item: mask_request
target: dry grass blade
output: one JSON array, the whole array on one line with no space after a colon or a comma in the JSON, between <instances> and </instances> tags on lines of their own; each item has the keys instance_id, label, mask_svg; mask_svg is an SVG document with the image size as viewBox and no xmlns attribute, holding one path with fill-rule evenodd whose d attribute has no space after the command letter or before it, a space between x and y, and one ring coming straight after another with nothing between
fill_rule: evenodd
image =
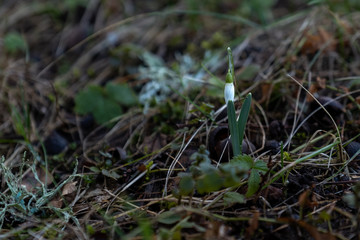
<instances>
[{"instance_id":1,"label":"dry grass blade","mask_svg":"<svg viewBox=\"0 0 360 240\"><path fill-rule=\"evenodd\" d=\"M288 74L287 76L293 80L296 83L303 89L318 103L320 107L324 110L331 120L336 130L339 143L339 152L340 160L343 161L343 160L342 141L340 132L339 128L336 123L333 117L332 116L323 105L324 104L321 104L313 94L309 91L298 81L295 78Z\"/></svg>"}]
</instances>

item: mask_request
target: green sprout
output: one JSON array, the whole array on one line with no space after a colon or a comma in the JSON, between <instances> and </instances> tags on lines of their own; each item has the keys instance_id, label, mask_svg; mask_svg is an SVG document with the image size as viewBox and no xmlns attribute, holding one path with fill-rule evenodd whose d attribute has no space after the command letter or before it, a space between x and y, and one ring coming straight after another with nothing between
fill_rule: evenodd
<instances>
[{"instance_id":1,"label":"green sprout","mask_svg":"<svg viewBox=\"0 0 360 240\"><path fill-rule=\"evenodd\" d=\"M225 101L227 105L228 121L231 136L231 140L233 151L234 157L239 156L237 155L242 155L242 144L244 136L245 128L250 109L252 96L250 92L246 97L240 112L238 119L236 119L234 103L234 81L235 77L234 70L233 58L232 53L230 47L228 47L229 70L226 76L226 82L225 86L224 95Z\"/></svg>"}]
</instances>

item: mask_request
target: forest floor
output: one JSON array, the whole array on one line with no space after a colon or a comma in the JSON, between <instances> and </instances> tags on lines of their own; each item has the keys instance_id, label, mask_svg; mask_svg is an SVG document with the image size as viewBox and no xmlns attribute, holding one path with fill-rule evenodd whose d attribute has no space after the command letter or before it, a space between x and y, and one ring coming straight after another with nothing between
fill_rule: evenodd
<instances>
[{"instance_id":1,"label":"forest floor","mask_svg":"<svg viewBox=\"0 0 360 240\"><path fill-rule=\"evenodd\" d=\"M25 1L5 1L0 7L0 143L1 156L0 239L306 239L359 239L360 224L360 4L355 1L324 0L320 1L202 1L180 0L141 1L91 0L44 1L29 0ZM227 47L233 50L236 82L235 108L239 114L246 95L252 92L252 102L245 132L244 155L233 158L230 147L227 114L224 98L225 76L228 70Z\"/></svg>"}]
</instances>

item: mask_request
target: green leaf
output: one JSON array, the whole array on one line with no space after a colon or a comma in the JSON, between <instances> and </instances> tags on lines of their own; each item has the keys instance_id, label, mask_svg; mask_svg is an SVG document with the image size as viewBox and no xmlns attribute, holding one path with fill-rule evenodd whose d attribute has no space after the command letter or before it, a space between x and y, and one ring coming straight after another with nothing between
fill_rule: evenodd
<instances>
[{"instance_id":1,"label":"green leaf","mask_svg":"<svg viewBox=\"0 0 360 240\"><path fill-rule=\"evenodd\" d=\"M98 101L99 99L103 98L103 92L101 87L99 86L92 86L94 85L90 86L86 89L81 91L76 95L75 100L75 111L79 114L86 114L90 113L95 110L95 105Z\"/></svg>"},{"instance_id":2,"label":"green leaf","mask_svg":"<svg viewBox=\"0 0 360 240\"><path fill-rule=\"evenodd\" d=\"M244 195L240 194L236 192L228 192L224 194L224 198L223 198L226 205L229 205L235 203L246 203L246 201Z\"/></svg>"},{"instance_id":3,"label":"green leaf","mask_svg":"<svg viewBox=\"0 0 360 240\"><path fill-rule=\"evenodd\" d=\"M239 156L235 156L231 161L233 163L237 165L242 169L245 171L247 171L251 169L254 165L254 161L250 156L246 155L237 155Z\"/></svg>"},{"instance_id":4,"label":"green leaf","mask_svg":"<svg viewBox=\"0 0 360 240\"><path fill-rule=\"evenodd\" d=\"M252 95L250 92L246 97L240 112L239 118L237 124L239 125L237 126L238 130L239 138L240 154L242 154L242 143L244 136L245 129L248 117L250 110L251 105Z\"/></svg>"},{"instance_id":5,"label":"green leaf","mask_svg":"<svg viewBox=\"0 0 360 240\"><path fill-rule=\"evenodd\" d=\"M235 111L234 103L232 101L228 101L227 106L228 118L228 122L231 136L231 140L233 151L234 156L236 156L240 155L242 150L242 146L240 146L239 137L238 124L237 126Z\"/></svg>"},{"instance_id":6,"label":"green leaf","mask_svg":"<svg viewBox=\"0 0 360 240\"><path fill-rule=\"evenodd\" d=\"M209 163L210 165L211 161L209 157L209 153L205 146L203 145L201 145L198 151L194 153L190 156L190 160L192 161L194 165L198 165L203 162Z\"/></svg>"},{"instance_id":7,"label":"green leaf","mask_svg":"<svg viewBox=\"0 0 360 240\"><path fill-rule=\"evenodd\" d=\"M206 229L197 224L193 222L188 222L189 218L186 218L184 219L178 223L176 227L179 228L190 228L195 229L200 232L205 232L206 230Z\"/></svg>"},{"instance_id":8,"label":"green leaf","mask_svg":"<svg viewBox=\"0 0 360 240\"><path fill-rule=\"evenodd\" d=\"M199 177L196 182L196 187L197 191L201 194L204 193L208 192L207 193L219 190L222 186L223 182L223 180L218 171L214 170L215 171L208 172L205 174Z\"/></svg>"},{"instance_id":9,"label":"green leaf","mask_svg":"<svg viewBox=\"0 0 360 240\"><path fill-rule=\"evenodd\" d=\"M254 163L252 158L250 156L246 155L239 155L235 157L228 163L224 164L220 167L220 170L223 176L224 180L224 186L226 187L230 187L238 185L247 177L249 170L253 167Z\"/></svg>"},{"instance_id":10,"label":"green leaf","mask_svg":"<svg viewBox=\"0 0 360 240\"><path fill-rule=\"evenodd\" d=\"M104 98L100 98L94 107L94 112L93 112L95 119L99 124L103 124L107 122L116 117L120 116L122 113L122 108L115 102L109 99Z\"/></svg>"},{"instance_id":11,"label":"green leaf","mask_svg":"<svg viewBox=\"0 0 360 240\"><path fill-rule=\"evenodd\" d=\"M182 217L179 213L171 211L167 211L162 213L157 217L157 221L160 223L167 224L173 224L181 220L182 218Z\"/></svg>"},{"instance_id":12,"label":"green leaf","mask_svg":"<svg viewBox=\"0 0 360 240\"><path fill-rule=\"evenodd\" d=\"M23 118L20 113L16 108L15 106L11 105L11 118L13 122L13 127L16 133L21 136L25 139L27 139L26 134L25 124Z\"/></svg>"},{"instance_id":13,"label":"green leaf","mask_svg":"<svg viewBox=\"0 0 360 240\"><path fill-rule=\"evenodd\" d=\"M18 33L17 32L13 32L5 35L4 40L4 46L7 52L13 54L19 51L25 51L26 49L26 43L22 36Z\"/></svg>"},{"instance_id":14,"label":"green leaf","mask_svg":"<svg viewBox=\"0 0 360 240\"><path fill-rule=\"evenodd\" d=\"M79 92L75 98L75 111L79 114L85 114L92 113L97 123L103 124L116 117L122 114L122 109L119 104L112 100L108 98L106 98L104 90L99 86L89 86L88 88Z\"/></svg>"},{"instance_id":15,"label":"green leaf","mask_svg":"<svg viewBox=\"0 0 360 240\"><path fill-rule=\"evenodd\" d=\"M139 228L141 229L141 233L143 238L141 239L146 240L152 240L153 238L153 232L152 225L150 221L151 220L145 219L141 219L143 220L139 221Z\"/></svg>"},{"instance_id":16,"label":"green leaf","mask_svg":"<svg viewBox=\"0 0 360 240\"><path fill-rule=\"evenodd\" d=\"M112 178L116 180L120 178L121 176L114 171L109 171L105 169L102 169L101 173L105 176Z\"/></svg>"},{"instance_id":17,"label":"green leaf","mask_svg":"<svg viewBox=\"0 0 360 240\"><path fill-rule=\"evenodd\" d=\"M250 174L250 176L248 180L248 190L246 194L246 197L250 197L255 193L256 193L259 188L261 179L260 176L259 172L256 170L252 170Z\"/></svg>"},{"instance_id":18,"label":"green leaf","mask_svg":"<svg viewBox=\"0 0 360 240\"><path fill-rule=\"evenodd\" d=\"M199 165L199 169L202 173L207 174L212 173L217 171L217 168L214 166L209 162L201 162Z\"/></svg>"},{"instance_id":19,"label":"green leaf","mask_svg":"<svg viewBox=\"0 0 360 240\"><path fill-rule=\"evenodd\" d=\"M100 173L102 171L97 167L93 166L89 168L91 169L90 170L96 173Z\"/></svg>"},{"instance_id":20,"label":"green leaf","mask_svg":"<svg viewBox=\"0 0 360 240\"><path fill-rule=\"evenodd\" d=\"M234 163L230 162L231 163L222 164L219 168L223 177L224 181L223 183L224 187L231 187L239 185L246 176L248 170L244 171L245 170L241 168L239 164Z\"/></svg>"},{"instance_id":21,"label":"green leaf","mask_svg":"<svg viewBox=\"0 0 360 240\"><path fill-rule=\"evenodd\" d=\"M164 228L160 228L159 231L158 236L159 236L161 240L164 239L173 239L172 236L172 231L168 229Z\"/></svg>"},{"instance_id":22,"label":"green leaf","mask_svg":"<svg viewBox=\"0 0 360 240\"><path fill-rule=\"evenodd\" d=\"M126 84L117 84L110 82L106 85L105 89L110 98L121 104L121 105L129 107L134 105L137 104L137 97L132 89Z\"/></svg>"},{"instance_id":23,"label":"green leaf","mask_svg":"<svg viewBox=\"0 0 360 240\"><path fill-rule=\"evenodd\" d=\"M257 161L256 161L253 167L253 169L259 170L262 173L266 173L268 170L267 163L263 162L265 161L259 160Z\"/></svg>"},{"instance_id":24,"label":"green leaf","mask_svg":"<svg viewBox=\"0 0 360 240\"><path fill-rule=\"evenodd\" d=\"M187 174L189 175L183 175L181 178L179 185L179 190L181 195L185 195L186 196L192 194L195 186L195 183L193 179L191 174Z\"/></svg>"}]
</instances>

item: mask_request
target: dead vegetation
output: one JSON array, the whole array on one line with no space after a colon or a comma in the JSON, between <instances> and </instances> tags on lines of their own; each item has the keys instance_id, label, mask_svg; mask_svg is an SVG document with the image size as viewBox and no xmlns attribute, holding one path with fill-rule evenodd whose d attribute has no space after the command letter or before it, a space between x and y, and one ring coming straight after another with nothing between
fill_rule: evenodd
<instances>
[{"instance_id":1,"label":"dead vegetation","mask_svg":"<svg viewBox=\"0 0 360 240\"><path fill-rule=\"evenodd\" d=\"M3 158L1 163L0 238L5 239L291 239L359 239L360 224L359 145L360 90L359 13L350 9L360 9L354 2L349 9L335 1L323 1L322 5L269 1L258 6L250 1L236 2L209 1L205 4L194 1L123 1L75 0L58 3L54 1L7 1L0 6L0 80L1 86L0 147ZM244 152L251 156L252 166L246 169L230 162L232 155L229 148L227 118L223 97L223 89L227 65L226 46L233 48L237 96L235 107L240 110L243 99L249 91L253 93L253 101L247 125ZM258 166L259 188L252 196L245 196L251 183L251 173L261 161L267 166Z\"/></svg>"}]
</instances>

